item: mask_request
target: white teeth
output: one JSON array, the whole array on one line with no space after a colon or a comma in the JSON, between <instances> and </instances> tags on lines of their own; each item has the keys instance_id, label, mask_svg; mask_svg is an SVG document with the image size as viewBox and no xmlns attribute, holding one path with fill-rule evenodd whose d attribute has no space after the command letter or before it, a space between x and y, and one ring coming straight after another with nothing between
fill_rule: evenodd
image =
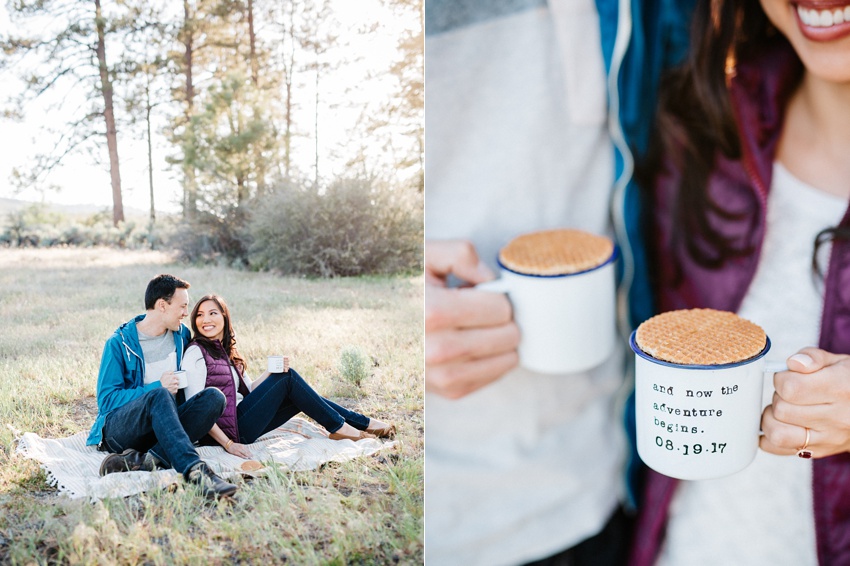
<instances>
[{"instance_id":1,"label":"white teeth","mask_svg":"<svg viewBox=\"0 0 850 566\"><path fill-rule=\"evenodd\" d=\"M798 5L797 9L799 17L803 24L812 27L829 27L847 22L850 22L850 5L845 7L832 10L817 10L813 9L809 10Z\"/></svg>"}]
</instances>

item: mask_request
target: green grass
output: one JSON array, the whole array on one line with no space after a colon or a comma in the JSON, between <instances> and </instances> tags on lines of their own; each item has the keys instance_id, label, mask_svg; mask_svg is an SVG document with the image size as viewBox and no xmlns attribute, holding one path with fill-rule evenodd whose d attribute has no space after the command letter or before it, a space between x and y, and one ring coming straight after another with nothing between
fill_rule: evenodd
<instances>
[{"instance_id":1,"label":"green grass","mask_svg":"<svg viewBox=\"0 0 850 566\"><path fill-rule=\"evenodd\" d=\"M0 426L0 563L25 564L69 563L74 564L359 564L422 563L423 466L422 313L422 277L359 278L316 281L237 271L225 268L179 265L162 253L67 249L13 250L0 250ZM96 414L95 387L100 354L105 340L120 323L143 311L143 291L149 278L166 271L190 281L190 302L211 291L223 295L229 303L241 352L249 362L249 375L259 375L268 354L289 354L292 364L321 394L362 413L398 424L397 448L369 457L298 473L278 471L265 477L243 481L233 502L208 503L188 486L95 503L68 500L51 488L36 462L15 455L15 431L32 431L44 437L66 436L88 430ZM366 356L369 374L358 388L339 374L342 351L356 345Z\"/></svg>"}]
</instances>

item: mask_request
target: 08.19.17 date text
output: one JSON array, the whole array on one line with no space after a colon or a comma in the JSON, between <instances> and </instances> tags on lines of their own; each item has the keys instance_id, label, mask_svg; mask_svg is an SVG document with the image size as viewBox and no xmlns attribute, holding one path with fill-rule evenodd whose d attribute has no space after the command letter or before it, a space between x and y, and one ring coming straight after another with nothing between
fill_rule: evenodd
<instances>
[{"instance_id":1,"label":"08.19.17 date text","mask_svg":"<svg viewBox=\"0 0 850 566\"><path fill-rule=\"evenodd\" d=\"M710 454L722 454L728 443L717 443L713 442L705 445L697 443L692 445L686 444L676 445L670 439L665 440L660 436L656 436L655 442L658 447L662 447L671 451L676 450L682 452L685 456L689 455Z\"/></svg>"}]
</instances>

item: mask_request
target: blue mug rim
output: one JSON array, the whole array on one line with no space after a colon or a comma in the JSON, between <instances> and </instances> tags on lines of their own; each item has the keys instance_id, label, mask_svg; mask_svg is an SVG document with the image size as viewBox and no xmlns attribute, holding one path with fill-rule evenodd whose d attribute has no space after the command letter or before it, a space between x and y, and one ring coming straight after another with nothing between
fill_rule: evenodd
<instances>
[{"instance_id":1,"label":"blue mug rim","mask_svg":"<svg viewBox=\"0 0 850 566\"><path fill-rule=\"evenodd\" d=\"M611 256L602 263L591 268L576 272L571 273L547 275L526 273L514 270L504 265L500 260L497 253L496 261L500 268L504 270L521 276L548 279L562 278L575 276L585 274L600 269L617 260L620 254L619 247L615 242Z\"/></svg>"},{"instance_id":2,"label":"blue mug rim","mask_svg":"<svg viewBox=\"0 0 850 566\"><path fill-rule=\"evenodd\" d=\"M669 367L683 369L710 370L717 370L733 368L751 363L765 356L771 348L771 340L766 335L766 342L765 346L761 352L754 356L745 360L725 364L709 365L687 364L678 364L657 359L644 352L636 343L636 329L630 334L629 344L636 355L649 361L656 364Z\"/></svg>"}]
</instances>

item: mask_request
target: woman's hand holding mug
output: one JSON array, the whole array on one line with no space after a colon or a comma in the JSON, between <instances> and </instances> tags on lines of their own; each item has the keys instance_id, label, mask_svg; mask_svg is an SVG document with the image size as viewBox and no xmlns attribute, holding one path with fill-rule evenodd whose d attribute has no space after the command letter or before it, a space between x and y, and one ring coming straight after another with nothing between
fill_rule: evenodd
<instances>
[{"instance_id":1,"label":"woman's hand holding mug","mask_svg":"<svg viewBox=\"0 0 850 566\"><path fill-rule=\"evenodd\" d=\"M818 348L804 348L788 359L788 371L775 374L774 380L775 391L772 404L763 411L761 426L764 433L760 440L760 448L767 452L780 455L795 455L804 446L813 458L820 458L850 451L850 355L834 354Z\"/></svg>"}]
</instances>

